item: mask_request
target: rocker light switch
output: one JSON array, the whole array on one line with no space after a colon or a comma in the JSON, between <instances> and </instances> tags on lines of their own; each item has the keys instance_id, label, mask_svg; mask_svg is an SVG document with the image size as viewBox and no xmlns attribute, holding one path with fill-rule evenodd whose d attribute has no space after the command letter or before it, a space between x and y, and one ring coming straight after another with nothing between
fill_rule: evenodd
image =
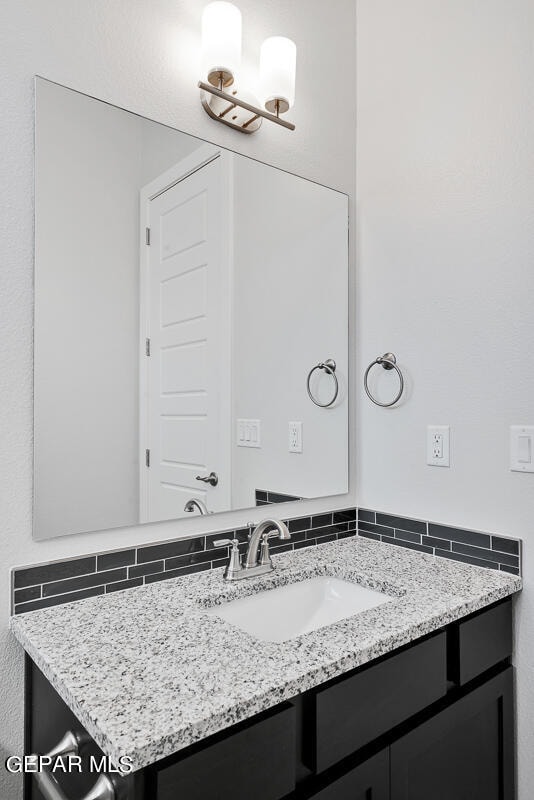
<instances>
[{"instance_id":1,"label":"rocker light switch","mask_svg":"<svg viewBox=\"0 0 534 800\"><path fill-rule=\"evenodd\" d=\"M510 431L510 467L511 471L526 472L534 472L534 454L533 450L534 440L534 426L511 426Z\"/></svg>"},{"instance_id":2,"label":"rocker light switch","mask_svg":"<svg viewBox=\"0 0 534 800\"><path fill-rule=\"evenodd\" d=\"M261 420L239 419L237 421L237 447L261 448Z\"/></svg>"},{"instance_id":3,"label":"rocker light switch","mask_svg":"<svg viewBox=\"0 0 534 800\"><path fill-rule=\"evenodd\" d=\"M518 438L518 462L523 463L529 464L532 460L531 452L532 446L532 441L530 436L520 435Z\"/></svg>"}]
</instances>

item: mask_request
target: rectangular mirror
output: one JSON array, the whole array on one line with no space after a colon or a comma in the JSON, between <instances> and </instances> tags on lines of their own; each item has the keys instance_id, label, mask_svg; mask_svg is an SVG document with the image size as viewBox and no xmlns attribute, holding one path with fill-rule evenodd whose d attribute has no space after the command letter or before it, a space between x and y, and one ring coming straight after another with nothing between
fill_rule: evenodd
<instances>
[{"instance_id":1,"label":"rectangular mirror","mask_svg":"<svg viewBox=\"0 0 534 800\"><path fill-rule=\"evenodd\" d=\"M40 539L294 500L348 492L348 291L348 201L346 195L237 154L48 81L36 79L35 367L34 537Z\"/></svg>"}]
</instances>

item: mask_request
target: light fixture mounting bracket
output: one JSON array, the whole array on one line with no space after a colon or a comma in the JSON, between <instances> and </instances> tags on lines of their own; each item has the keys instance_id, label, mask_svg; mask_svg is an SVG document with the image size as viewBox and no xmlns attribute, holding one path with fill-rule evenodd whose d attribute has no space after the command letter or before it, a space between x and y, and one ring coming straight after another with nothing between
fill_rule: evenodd
<instances>
[{"instance_id":1,"label":"light fixture mounting bracket","mask_svg":"<svg viewBox=\"0 0 534 800\"><path fill-rule=\"evenodd\" d=\"M241 132L246 133L253 133L259 129L264 118L290 130L295 130L295 125L264 109L239 97L239 93L237 89L227 92L220 88L214 86L210 83L199 81L198 86L201 91L201 100L203 108L213 119Z\"/></svg>"}]
</instances>

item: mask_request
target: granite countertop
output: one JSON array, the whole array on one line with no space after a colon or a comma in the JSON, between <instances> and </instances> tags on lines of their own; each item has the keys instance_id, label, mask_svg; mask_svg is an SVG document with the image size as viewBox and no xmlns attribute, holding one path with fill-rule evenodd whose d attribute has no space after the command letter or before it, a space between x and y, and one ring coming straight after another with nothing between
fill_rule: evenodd
<instances>
[{"instance_id":1,"label":"granite countertop","mask_svg":"<svg viewBox=\"0 0 534 800\"><path fill-rule=\"evenodd\" d=\"M129 756L136 771L187 746L397 648L521 589L519 577L356 537L272 557L277 569L270 575L224 584L221 568L12 617L10 625L15 636L102 749L116 764L121 756ZM260 641L204 610L221 602L318 575L334 575L391 594L391 601L334 624L282 643Z\"/></svg>"}]
</instances>

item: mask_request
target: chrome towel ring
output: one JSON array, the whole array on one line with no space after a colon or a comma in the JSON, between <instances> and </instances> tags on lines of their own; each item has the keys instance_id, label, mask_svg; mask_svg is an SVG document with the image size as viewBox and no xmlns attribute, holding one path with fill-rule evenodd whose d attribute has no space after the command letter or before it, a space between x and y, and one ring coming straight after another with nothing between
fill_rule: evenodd
<instances>
[{"instance_id":1,"label":"chrome towel ring","mask_svg":"<svg viewBox=\"0 0 534 800\"><path fill-rule=\"evenodd\" d=\"M332 359L328 359L325 361L319 363L312 368L308 374L307 381L307 391L310 398L315 405L324 408L332 406L337 398L339 390L339 385L336 373L336 362ZM334 380L334 394L332 398L329 402L323 403L320 402L313 396L310 385L310 381L313 374L318 369L323 370L328 374L332 376Z\"/></svg>"},{"instance_id":2,"label":"chrome towel ring","mask_svg":"<svg viewBox=\"0 0 534 800\"><path fill-rule=\"evenodd\" d=\"M366 369L364 377L364 387L367 395L372 402L377 405L383 407L390 407L396 404L402 396L404 388L404 380L403 375L396 362L396 356L392 353L385 353L384 355L376 358ZM395 369L398 375L400 384L398 393L391 402L383 403L378 401L371 393L368 386L368 375L374 365L380 365L386 370Z\"/></svg>"}]
</instances>

